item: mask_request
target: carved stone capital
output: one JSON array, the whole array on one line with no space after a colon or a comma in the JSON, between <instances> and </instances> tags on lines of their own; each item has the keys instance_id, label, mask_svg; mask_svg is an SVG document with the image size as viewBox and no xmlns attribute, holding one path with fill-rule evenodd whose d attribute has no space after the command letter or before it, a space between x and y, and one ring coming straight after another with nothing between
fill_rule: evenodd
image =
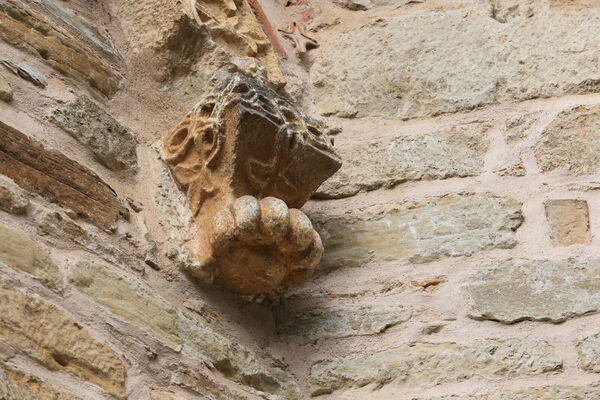
<instances>
[{"instance_id":1,"label":"carved stone capital","mask_svg":"<svg viewBox=\"0 0 600 400\"><path fill-rule=\"evenodd\" d=\"M306 216L298 210L324 181L341 167L341 162L333 147L328 128L323 124L303 114L289 101L252 79L237 74L194 107L174 129L165 135L163 143L164 158L179 186L186 191L188 205L196 224L193 253L200 266L188 272L206 280L216 279L238 292L249 294L263 293L300 283L310 277L323 252L320 239Z\"/></svg>"}]
</instances>

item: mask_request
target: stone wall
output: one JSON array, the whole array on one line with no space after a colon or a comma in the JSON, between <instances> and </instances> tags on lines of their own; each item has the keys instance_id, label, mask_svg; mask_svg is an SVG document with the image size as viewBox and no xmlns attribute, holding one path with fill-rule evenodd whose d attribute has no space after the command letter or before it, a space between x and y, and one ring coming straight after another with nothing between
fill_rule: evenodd
<instances>
[{"instance_id":1,"label":"stone wall","mask_svg":"<svg viewBox=\"0 0 600 400\"><path fill-rule=\"evenodd\" d=\"M255 15L257 1L4 0L0 5L0 399L120 399L143 400L239 399L592 400L600 399L600 316L600 257L597 252L600 223L600 102L598 44L600 5L591 0L315 0L259 2L271 28ZM326 254L310 282L280 295L241 296L216 285L201 284L182 272L190 261L185 250L193 231L185 199L160 156L161 137L178 123L197 100L232 73L249 74L339 131L334 142L345 163L303 208L321 236ZM287 26L296 21L305 36Z\"/></svg>"}]
</instances>

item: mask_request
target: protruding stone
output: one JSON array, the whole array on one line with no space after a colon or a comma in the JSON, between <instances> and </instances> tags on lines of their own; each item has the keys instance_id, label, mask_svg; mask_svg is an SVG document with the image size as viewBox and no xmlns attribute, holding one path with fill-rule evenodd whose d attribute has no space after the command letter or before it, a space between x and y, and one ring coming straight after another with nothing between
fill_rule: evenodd
<instances>
[{"instance_id":1,"label":"protruding stone","mask_svg":"<svg viewBox=\"0 0 600 400\"><path fill-rule=\"evenodd\" d=\"M14 62L6 60L1 60L0 64L4 65L9 71L25 80L26 80L41 88L45 88L47 85L47 80L43 72L36 68L28 64L19 62ZM0 20L1 23L1 17Z\"/></svg>"},{"instance_id":2,"label":"protruding stone","mask_svg":"<svg viewBox=\"0 0 600 400\"><path fill-rule=\"evenodd\" d=\"M48 200L69 208L81 216L86 217L105 228L113 228L120 216L128 216L128 211L119 201L114 191L92 171L54 150L48 150L38 142L33 140L22 133L0 121L0 173L6 175L22 188L30 192L37 193Z\"/></svg>"},{"instance_id":3,"label":"protruding stone","mask_svg":"<svg viewBox=\"0 0 600 400\"><path fill-rule=\"evenodd\" d=\"M12 100L13 96L13 92L11 87L9 83L4 76L0 75L0 100L2 100L6 102L10 102Z\"/></svg>"},{"instance_id":4,"label":"protruding stone","mask_svg":"<svg viewBox=\"0 0 600 400\"><path fill-rule=\"evenodd\" d=\"M559 169L563 169L568 173L575 175L594 174L600 167L600 105L580 106L561 112L551 124L544 129L535 148L535 154L538 165L543 172L548 172Z\"/></svg>"},{"instance_id":5,"label":"protruding stone","mask_svg":"<svg viewBox=\"0 0 600 400\"><path fill-rule=\"evenodd\" d=\"M85 96L80 96L74 101L59 107L52 113L52 118L55 123L77 140L89 148L100 163L112 170L137 170L136 140L129 130L123 126L94 102Z\"/></svg>"},{"instance_id":6,"label":"protruding stone","mask_svg":"<svg viewBox=\"0 0 600 400\"><path fill-rule=\"evenodd\" d=\"M60 277L58 268L51 258L47 251L43 250L33 241L21 232L0 224L0 262L18 271L24 272L33 276L49 287L56 290L60 285Z\"/></svg>"},{"instance_id":7,"label":"protruding stone","mask_svg":"<svg viewBox=\"0 0 600 400\"><path fill-rule=\"evenodd\" d=\"M442 179L454 177L478 176L483 170L485 155L489 146L486 136L487 127L481 124L470 124L419 135L402 136L391 139L372 140L339 147L338 150L344 162L342 168L322 185L316 193L319 197L334 198L347 197L362 191L369 191L384 187L388 188L405 181Z\"/></svg>"},{"instance_id":8,"label":"protruding stone","mask_svg":"<svg viewBox=\"0 0 600 400\"><path fill-rule=\"evenodd\" d=\"M594 259L585 260L575 259L568 259L561 261L537 260L518 260L505 262L497 266L477 272L467 282L463 287L463 292L468 304L468 316L477 319L487 319L507 323L513 323L525 320L548 321L558 323L574 317L600 311L600 260Z\"/></svg>"},{"instance_id":9,"label":"protruding stone","mask_svg":"<svg viewBox=\"0 0 600 400\"><path fill-rule=\"evenodd\" d=\"M383 332L390 327L409 320L412 314L410 309L400 306L388 306L382 305L378 306L344 307L329 309L319 309L302 313L290 313L286 310L281 310L278 320L277 329L279 334L291 336L304 336L310 339L332 338L374 334Z\"/></svg>"},{"instance_id":10,"label":"protruding stone","mask_svg":"<svg viewBox=\"0 0 600 400\"><path fill-rule=\"evenodd\" d=\"M66 372L97 385L119 399L126 399L124 387L126 369L114 351L91 337L88 331L54 306L40 299L28 296L19 291L0 288L0 341L21 353L33 358L50 370Z\"/></svg>"},{"instance_id":11,"label":"protruding stone","mask_svg":"<svg viewBox=\"0 0 600 400\"><path fill-rule=\"evenodd\" d=\"M11 400L80 400L81 398L44 382L37 377L24 373L0 363L0 399Z\"/></svg>"},{"instance_id":12,"label":"protruding stone","mask_svg":"<svg viewBox=\"0 0 600 400\"><path fill-rule=\"evenodd\" d=\"M74 78L89 85L109 97L115 94L119 87L122 77L112 66L81 39L84 35L76 36L61 28L56 22L49 19L50 12L39 13L33 4L13 0L5 0L0 6L0 38L13 45L32 53L66 76ZM41 87L46 87L45 78L41 79L37 74L29 74L30 77L35 77L34 83Z\"/></svg>"},{"instance_id":13,"label":"protruding stone","mask_svg":"<svg viewBox=\"0 0 600 400\"><path fill-rule=\"evenodd\" d=\"M586 200L549 200L545 202L546 214L550 228L552 242L556 246L568 246L576 244L587 244L591 243L589 213L588 206Z\"/></svg>"},{"instance_id":14,"label":"protruding stone","mask_svg":"<svg viewBox=\"0 0 600 400\"><path fill-rule=\"evenodd\" d=\"M331 393L338 390L362 387L369 384L379 387L390 385L401 391L417 386L430 387L444 383L461 382L475 377L488 379L504 377L509 378L560 370L563 363L555 354L551 346L545 341L531 339L513 340L479 340L467 344L445 343L434 344L422 343L408 345L368 355L359 355L319 362L312 366L310 374L313 395Z\"/></svg>"},{"instance_id":15,"label":"protruding stone","mask_svg":"<svg viewBox=\"0 0 600 400\"><path fill-rule=\"evenodd\" d=\"M196 105L183 121L164 137L163 144L164 159L169 165L177 182L187 193L188 206L199 229L192 250L199 265L187 272L210 283L216 278L232 289L245 294L263 293L302 283L311 275L322 254L321 240L304 215L298 210L322 183L342 165L333 148L325 125L304 115L290 102L255 80L236 74L212 94Z\"/></svg>"},{"instance_id":16,"label":"protruding stone","mask_svg":"<svg viewBox=\"0 0 600 400\"><path fill-rule=\"evenodd\" d=\"M339 215L331 215L315 216L317 229L324 241L325 255L320 267L325 270L335 268L360 266L374 259L407 259L417 262L424 262L438 259L443 257L469 255L482 250L497 248L510 248L516 245L515 232L522 222L521 204L512 198L498 197L483 194L465 195L452 194L441 197L434 197L416 201L372 207Z\"/></svg>"}]
</instances>

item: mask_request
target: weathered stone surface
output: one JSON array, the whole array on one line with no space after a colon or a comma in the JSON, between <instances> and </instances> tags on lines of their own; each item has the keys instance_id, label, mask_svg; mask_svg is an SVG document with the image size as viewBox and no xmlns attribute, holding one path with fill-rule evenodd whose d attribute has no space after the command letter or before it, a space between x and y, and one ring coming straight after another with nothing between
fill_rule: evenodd
<instances>
[{"instance_id":1,"label":"weathered stone surface","mask_svg":"<svg viewBox=\"0 0 600 400\"><path fill-rule=\"evenodd\" d=\"M216 382L215 377L197 370L181 369L172 374L171 383L199 394L208 400L247 400L260 399L260 397L252 395L246 392L227 386L220 382Z\"/></svg>"},{"instance_id":2,"label":"weathered stone surface","mask_svg":"<svg viewBox=\"0 0 600 400\"><path fill-rule=\"evenodd\" d=\"M18 187L13 181L5 177L0 176L0 210L15 215L23 215L27 214L27 209L30 203L28 199L24 196L23 190Z\"/></svg>"},{"instance_id":3,"label":"weathered stone surface","mask_svg":"<svg viewBox=\"0 0 600 400\"><path fill-rule=\"evenodd\" d=\"M5 400L80 400L80 398L60 389L47 384L43 382L38 378L18 371L0 363L0 399Z\"/></svg>"},{"instance_id":4,"label":"weathered stone surface","mask_svg":"<svg viewBox=\"0 0 600 400\"><path fill-rule=\"evenodd\" d=\"M440 197L434 197L412 202L399 203L383 206L376 206L342 215L315 216L315 224L324 242L325 252L320 268L329 269L347 266L360 266L372 259L397 259L408 258L416 263L438 259L442 257L468 255L481 250L496 248L512 248L516 243L514 233L522 222L521 204L513 199L480 194L472 195L461 195L453 194Z\"/></svg>"},{"instance_id":5,"label":"weathered stone surface","mask_svg":"<svg viewBox=\"0 0 600 400\"><path fill-rule=\"evenodd\" d=\"M100 163L112 170L137 170L136 140L130 131L122 125L94 102L85 96L80 96L74 101L58 108L52 113L52 118L55 123L77 140L88 147Z\"/></svg>"},{"instance_id":6,"label":"weathered stone surface","mask_svg":"<svg viewBox=\"0 0 600 400\"><path fill-rule=\"evenodd\" d=\"M175 393L170 391L153 389L150 393L150 400L189 400L189 398L176 394Z\"/></svg>"},{"instance_id":7,"label":"weathered stone surface","mask_svg":"<svg viewBox=\"0 0 600 400\"><path fill-rule=\"evenodd\" d=\"M327 309L319 309L302 313L290 313L286 310L281 310L277 323L278 334L293 336L304 336L311 339L345 337L350 336L375 334L383 332L388 328L397 324L408 321L411 317L411 311L403 306L392 306L383 305L379 306L368 306Z\"/></svg>"},{"instance_id":8,"label":"weathered stone surface","mask_svg":"<svg viewBox=\"0 0 600 400\"><path fill-rule=\"evenodd\" d=\"M536 123L540 116L540 113L528 113L516 118L506 121L506 128L505 137L507 144L512 145L524 139L526 131L528 130Z\"/></svg>"},{"instance_id":9,"label":"weathered stone surface","mask_svg":"<svg viewBox=\"0 0 600 400\"><path fill-rule=\"evenodd\" d=\"M548 127L544 129L535 148L535 155L540 168L544 173L558 169L565 169L569 173L575 175L592 174L596 172L600 166L600 106L578 106L560 113Z\"/></svg>"},{"instance_id":10,"label":"weathered stone surface","mask_svg":"<svg viewBox=\"0 0 600 400\"><path fill-rule=\"evenodd\" d=\"M9 71L25 80L30 82L39 87L44 88L47 86L47 80L43 72L36 68L26 63L14 62L6 60L1 60L0 64L4 65Z\"/></svg>"},{"instance_id":11,"label":"weathered stone surface","mask_svg":"<svg viewBox=\"0 0 600 400\"><path fill-rule=\"evenodd\" d=\"M546 214L550 228L552 241L555 246L568 246L576 244L587 244L591 243L589 213L587 201L583 200L549 200L545 202L545 208Z\"/></svg>"},{"instance_id":12,"label":"weathered stone surface","mask_svg":"<svg viewBox=\"0 0 600 400\"><path fill-rule=\"evenodd\" d=\"M4 76L0 75L0 100L2 100L6 102L10 102L12 100L13 96L13 92L11 87L9 83Z\"/></svg>"},{"instance_id":13,"label":"weathered stone surface","mask_svg":"<svg viewBox=\"0 0 600 400\"><path fill-rule=\"evenodd\" d=\"M483 395L475 395L471 396L465 395L452 395L427 399L430 400L595 400L600 398L600 386L596 385L574 386L568 386L559 385L555 386L549 386L527 389L519 391L494 393Z\"/></svg>"},{"instance_id":14,"label":"weathered stone surface","mask_svg":"<svg viewBox=\"0 0 600 400\"><path fill-rule=\"evenodd\" d=\"M512 164L505 167L499 168L493 171L497 174L501 176L507 176L518 177L525 176L527 172L524 164L520 159Z\"/></svg>"},{"instance_id":15,"label":"weathered stone surface","mask_svg":"<svg viewBox=\"0 0 600 400\"><path fill-rule=\"evenodd\" d=\"M524 320L532 320L561 322L571 318L600 310L600 260L594 259L584 260L568 259L560 261L536 260L518 260L505 262L495 267L480 271L473 275L463 287L463 292L469 307L468 314L471 318L496 320L505 323L512 323Z\"/></svg>"},{"instance_id":16,"label":"weathered stone surface","mask_svg":"<svg viewBox=\"0 0 600 400\"><path fill-rule=\"evenodd\" d=\"M53 289L57 289L60 285L60 277L58 268L51 258L47 251L43 250L27 236L20 232L0 224L0 262L16 270L27 273L37 278L47 286Z\"/></svg>"},{"instance_id":17,"label":"weathered stone surface","mask_svg":"<svg viewBox=\"0 0 600 400\"><path fill-rule=\"evenodd\" d=\"M297 209L306 202L323 181L340 168L341 162L328 136L329 130L324 124L305 115L289 101L255 80L236 74L194 107L175 128L166 134L163 140L163 155L177 182L187 193L188 206L199 229L193 245L199 267L188 272L209 282L216 278L232 289L245 294L263 293L301 283L310 277L322 254L321 241L307 217Z\"/></svg>"},{"instance_id":18,"label":"weathered stone surface","mask_svg":"<svg viewBox=\"0 0 600 400\"><path fill-rule=\"evenodd\" d=\"M577 347L579 358L579 366L583 369L589 372L600 373L600 333L596 333L588 336L578 342Z\"/></svg>"},{"instance_id":19,"label":"weathered stone surface","mask_svg":"<svg viewBox=\"0 0 600 400\"><path fill-rule=\"evenodd\" d=\"M313 395L329 393L342 389L365 386L370 384L380 387L387 385L395 385L401 388L408 388L416 386L434 386L439 384L464 381L475 377L487 379L537 374L562 369L562 362L554 353L550 345L544 341L529 339L520 340L515 339L502 341L496 340L482 340L464 344L447 343L435 344L420 343L410 346L403 346L373 354L348 357L318 362L312 366L310 374Z\"/></svg>"},{"instance_id":20,"label":"weathered stone surface","mask_svg":"<svg viewBox=\"0 0 600 400\"><path fill-rule=\"evenodd\" d=\"M453 177L462 177L475 176L481 173L484 165L484 160L488 147L486 135L487 127L480 124L470 124L425 134L398 137L390 140L384 139L359 142L337 148L343 161L342 168L322 185L316 193L319 197L336 198L351 196L361 191L368 191L383 187L391 187L404 181L443 179Z\"/></svg>"},{"instance_id":21,"label":"weathered stone surface","mask_svg":"<svg viewBox=\"0 0 600 400\"><path fill-rule=\"evenodd\" d=\"M46 149L39 143L29 138L22 133L0 121L0 174L6 175L25 190L38 194L50 201L56 202L101 225L106 228L113 228L119 216L128 216L128 210L121 205L114 191L93 172L56 151Z\"/></svg>"},{"instance_id":22,"label":"weathered stone surface","mask_svg":"<svg viewBox=\"0 0 600 400\"><path fill-rule=\"evenodd\" d=\"M40 299L27 296L17 290L0 289L0 340L17 351L33 358L50 370L66 372L93 383L120 399L125 399L124 383L126 371L120 360L113 350L92 338L86 329L64 314L54 306Z\"/></svg>"},{"instance_id":23,"label":"weathered stone surface","mask_svg":"<svg viewBox=\"0 0 600 400\"><path fill-rule=\"evenodd\" d=\"M24 49L38 56L43 59L54 68L65 75L87 83L107 96L112 96L118 89L122 77L111 65L88 46L78 37L61 28L55 23L26 3L13 0L6 0L0 6L0 38L13 45Z\"/></svg>"},{"instance_id":24,"label":"weathered stone surface","mask_svg":"<svg viewBox=\"0 0 600 400\"><path fill-rule=\"evenodd\" d=\"M100 257L106 261L120 266L124 269L130 268L140 272L144 270L144 264L140 259L140 253L136 254L131 248L116 246L112 244L104 238L84 228L72 221L69 217L64 214L50 212L42 216L39 220L39 224L38 229L41 235L50 235L54 238L62 242L71 242Z\"/></svg>"},{"instance_id":25,"label":"weathered stone surface","mask_svg":"<svg viewBox=\"0 0 600 400\"><path fill-rule=\"evenodd\" d=\"M201 360L232 381L248 386L276 399L294 398L295 390L288 375L274 361L261 358L247 349L212 331L207 327L200 324L193 318L177 309L145 287L123 278L101 266L87 263L79 263L73 267L71 281L75 287L115 314L143 329L166 345L177 351L181 350L186 354Z\"/></svg>"},{"instance_id":26,"label":"weathered stone surface","mask_svg":"<svg viewBox=\"0 0 600 400\"><path fill-rule=\"evenodd\" d=\"M208 93L217 84L218 80L234 71L243 71L247 74L263 78L280 88L285 82L279 66L277 57L247 2L241 1L218 0L209 2L194 1L181 4L159 0L150 0L143 2L133 2L126 0L118 0L114 3L127 31L132 48L138 52L148 48L155 52L159 70L157 78L171 82L175 93L182 95L193 93L191 100Z\"/></svg>"},{"instance_id":27,"label":"weathered stone surface","mask_svg":"<svg viewBox=\"0 0 600 400\"><path fill-rule=\"evenodd\" d=\"M536 2L532 16L528 18L511 18L504 24L493 18L493 8L485 2L464 6L450 2L449 6L411 12L397 17L385 18L331 37L328 41L322 41L311 73L315 91L316 105L319 112L341 116L365 116L412 118L470 109L482 105L543 97L598 92L600 78L596 56L600 45L592 39L600 35L600 8L595 3L584 6L571 6L565 2ZM425 35L422 29L423 25L428 27Z\"/></svg>"}]
</instances>

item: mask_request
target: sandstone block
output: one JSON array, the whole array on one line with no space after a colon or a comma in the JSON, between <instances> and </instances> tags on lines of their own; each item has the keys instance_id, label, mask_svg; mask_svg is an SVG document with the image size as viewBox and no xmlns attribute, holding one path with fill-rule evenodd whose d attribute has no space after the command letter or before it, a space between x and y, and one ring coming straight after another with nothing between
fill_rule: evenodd
<instances>
[{"instance_id":1,"label":"sandstone block","mask_svg":"<svg viewBox=\"0 0 600 400\"><path fill-rule=\"evenodd\" d=\"M543 400L597 400L600 396L600 386L596 385L572 386L559 385L555 386L548 386L526 389L518 391L493 393L485 395L454 395L432 398L428 400Z\"/></svg>"},{"instance_id":2,"label":"sandstone block","mask_svg":"<svg viewBox=\"0 0 600 400\"><path fill-rule=\"evenodd\" d=\"M38 194L50 201L58 203L93 221L106 228L112 228L119 217L128 215L127 209L121 205L114 191L93 172L55 150L48 150L39 143L0 121L0 174L4 174L25 190Z\"/></svg>"},{"instance_id":3,"label":"sandstone block","mask_svg":"<svg viewBox=\"0 0 600 400\"><path fill-rule=\"evenodd\" d=\"M123 126L94 102L85 96L81 96L74 101L58 108L52 113L52 118L55 123L77 140L89 148L100 163L112 170L137 170L136 140L129 130Z\"/></svg>"},{"instance_id":4,"label":"sandstone block","mask_svg":"<svg viewBox=\"0 0 600 400\"><path fill-rule=\"evenodd\" d=\"M388 139L375 140L355 143L337 148L343 161L342 168L322 185L316 193L319 197L336 198L351 196L361 191L368 191L383 187L390 187L406 181L443 179L447 178L475 176L481 173L484 165L484 160L488 147L486 135L487 127L480 124L470 124L425 134L405 136Z\"/></svg>"},{"instance_id":5,"label":"sandstone block","mask_svg":"<svg viewBox=\"0 0 600 400\"><path fill-rule=\"evenodd\" d=\"M21 353L35 359L48 369L69 373L95 384L119 399L125 399L124 383L126 372L124 365L114 351L91 337L87 330L54 306L42 300L28 296L16 290L0 289L0 341Z\"/></svg>"},{"instance_id":6,"label":"sandstone block","mask_svg":"<svg viewBox=\"0 0 600 400\"><path fill-rule=\"evenodd\" d=\"M127 280L101 266L82 262L73 267L71 281L76 288L118 316L138 326L169 347L203 361L213 369L231 380L278 399L294 398L295 389L290 378L275 361L260 357L242 346L214 332L188 315L178 310L161 297L156 295L146 287L131 280Z\"/></svg>"},{"instance_id":7,"label":"sandstone block","mask_svg":"<svg viewBox=\"0 0 600 400\"><path fill-rule=\"evenodd\" d=\"M35 376L29 375L11 368L6 365L0 363L0 399L11 400L80 400L80 398L60 389L45 383Z\"/></svg>"},{"instance_id":8,"label":"sandstone block","mask_svg":"<svg viewBox=\"0 0 600 400\"><path fill-rule=\"evenodd\" d=\"M596 373L600 373L600 333L596 333L588 336L582 339L578 342L577 347L579 358L579 366L586 371Z\"/></svg>"},{"instance_id":9,"label":"sandstone block","mask_svg":"<svg viewBox=\"0 0 600 400\"><path fill-rule=\"evenodd\" d=\"M13 182L9 179L0 176L0 210L15 215L27 215L27 209L30 203L28 199L24 195L22 190Z\"/></svg>"},{"instance_id":10,"label":"sandstone block","mask_svg":"<svg viewBox=\"0 0 600 400\"><path fill-rule=\"evenodd\" d=\"M315 224L323 240L325 248L324 257L320 269L330 269L345 266L359 266L373 259L399 259L408 258L415 262L424 262L444 257L468 255L481 250L497 248L512 248L516 243L514 233L522 222L521 204L513 199L482 194L464 195L453 194L448 196L427 198L422 200L368 208L341 215L314 216Z\"/></svg>"},{"instance_id":11,"label":"sandstone block","mask_svg":"<svg viewBox=\"0 0 600 400\"><path fill-rule=\"evenodd\" d=\"M67 76L88 84L110 98L118 90L122 77L107 61L81 40L81 36L77 36L59 27L57 23L46 17L47 13L40 13L32 6L26 3L13 0L6 0L0 7L0 38L13 45L24 49L38 56L58 71Z\"/></svg>"},{"instance_id":12,"label":"sandstone block","mask_svg":"<svg viewBox=\"0 0 600 400\"><path fill-rule=\"evenodd\" d=\"M53 289L57 289L60 285L60 277L58 267L55 265L47 251L41 249L37 244L24 234L16 230L0 224L0 262L14 269L31 275L37 278L47 286Z\"/></svg>"},{"instance_id":13,"label":"sandstone block","mask_svg":"<svg viewBox=\"0 0 600 400\"><path fill-rule=\"evenodd\" d=\"M550 125L545 128L535 148L535 157L540 168L544 173L558 169L563 169L574 175L594 174L600 166L600 158L599 154L600 148L600 106L578 106L560 113Z\"/></svg>"},{"instance_id":14,"label":"sandstone block","mask_svg":"<svg viewBox=\"0 0 600 400\"><path fill-rule=\"evenodd\" d=\"M331 338L374 334L383 332L390 327L409 320L412 314L410 310L402 306L369 306L338 308L325 310L319 309L303 313L290 313L286 310L281 310L278 320L277 329L279 334L293 336L304 336L310 339Z\"/></svg>"},{"instance_id":15,"label":"sandstone block","mask_svg":"<svg viewBox=\"0 0 600 400\"><path fill-rule=\"evenodd\" d=\"M592 40L600 34L600 8L596 5L588 7L571 7L565 3L535 2L531 17L507 19L504 24L494 18L494 11L487 1L471 5L458 5L451 1L448 6L410 12L400 16L385 18L354 28L321 42L311 74L315 92L317 110L322 113L348 117L412 118L471 109L482 105L523 100L534 98L598 92L600 75L596 66L596 56L600 45ZM428 28L425 34L422 29L423 25Z\"/></svg>"},{"instance_id":16,"label":"sandstone block","mask_svg":"<svg viewBox=\"0 0 600 400\"><path fill-rule=\"evenodd\" d=\"M581 260L572 258L560 261L538 260L520 260L508 261L476 273L466 282L462 289L469 308L468 315L476 319L487 319L507 323L512 323L524 320L550 321L557 323L571 318L600 310L600 263L597 259Z\"/></svg>"},{"instance_id":17,"label":"sandstone block","mask_svg":"<svg viewBox=\"0 0 600 400\"><path fill-rule=\"evenodd\" d=\"M387 385L397 386L400 390L417 387L429 387L444 383L460 382L476 377L483 379L492 379L522 376L560 370L563 362L554 354L553 349L544 341L532 339L495 340L481 340L466 344L444 343L437 344L419 343L411 346L407 345L373 354L348 357L318 362L312 366L310 374L313 395L331 393L337 390L361 387L371 384L380 387Z\"/></svg>"},{"instance_id":18,"label":"sandstone block","mask_svg":"<svg viewBox=\"0 0 600 400\"><path fill-rule=\"evenodd\" d=\"M11 87L9 83L4 76L0 75L0 100L2 100L6 102L10 102L12 100L13 96L13 92Z\"/></svg>"},{"instance_id":19,"label":"sandstone block","mask_svg":"<svg viewBox=\"0 0 600 400\"><path fill-rule=\"evenodd\" d=\"M568 246L576 244L588 244L591 242L590 231L590 226L588 206L586 200L550 200L545 202L546 215L550 226L552 243L556 246Z\"/></svg>"}]
</instances>

